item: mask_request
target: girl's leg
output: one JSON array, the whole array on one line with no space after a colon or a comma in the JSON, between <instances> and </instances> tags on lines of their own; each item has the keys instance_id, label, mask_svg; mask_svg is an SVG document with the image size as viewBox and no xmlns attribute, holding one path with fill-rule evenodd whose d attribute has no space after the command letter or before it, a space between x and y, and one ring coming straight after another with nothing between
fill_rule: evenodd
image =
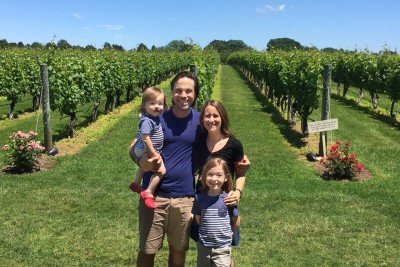
<instances>
[{"instance_id":1,"label":"girl's leg","mask_svg":"<svg viewBox=\"0 0 400 267\"><path fill-rule=\"evenodd\" d=\"M204 246L199 242L197 242L197 267L212 267L211 253L212 253L210 248L207 248Z\"/></svg>"}]
</instances>

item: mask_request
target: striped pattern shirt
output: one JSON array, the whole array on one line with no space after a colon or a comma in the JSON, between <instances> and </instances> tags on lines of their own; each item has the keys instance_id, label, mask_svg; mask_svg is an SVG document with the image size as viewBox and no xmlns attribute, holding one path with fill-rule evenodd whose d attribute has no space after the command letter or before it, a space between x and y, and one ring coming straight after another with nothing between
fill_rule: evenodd
<instances>
[{"instance_id":1,"label":"striped pattern shirt","mask_svg":"<svg viewBox=\"0 0 400 267\"><path fill-rule=\"evenodd\" d=\"M143 150L147 150L146 146L142 140L142 134L146 134L150 135L150 138L152 142L153 146L156 151L161 152L161 150L163 145L164 137L159 117L151 117L142 115L140 119L139 126L139 130L137 134L137 141L138 139L137 147Z\"/></svg>"},{"instance_id":2,"label":"striped pattern shirt","mask_svg":"<svg viewBox=\"0 0 400 267\"><path fill-rule=\"evenodd\" d=\"M193 215L201 215L199 230L199 242L206 247L212 248L216 248L230 246L232 240L231 217L235 217L239 215L237 206L229 207L223 202L227 194L223 193L217 196L210 196L206 194L201 194L197 195L193 208Z\"/></svg>"}]
</instances>

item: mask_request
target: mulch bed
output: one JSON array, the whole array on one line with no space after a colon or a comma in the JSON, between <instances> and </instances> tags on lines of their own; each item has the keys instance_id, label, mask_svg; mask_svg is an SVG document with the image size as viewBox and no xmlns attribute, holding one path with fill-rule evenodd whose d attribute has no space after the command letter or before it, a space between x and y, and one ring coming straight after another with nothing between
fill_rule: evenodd
<instances>
[{"instance_id":1,"label":"mulch bed","mask_svg":"<svg viewBox=\"0 0 400 267\"><path fill-rule=\"evenodd\" d=\"M40 171L45 171L50 169L56 165L56 160L53 158L45 154L43 154L39 157L37 166L30 172L29 173L32 173ZM0 169L0 174L11 174L16 175L28 173L28 172L23 172L17 169L13 166L8 165Z\"/></svg>"},{"instance_id":2,"label":"mulch bed","mask_svg":"<svg viewBox=\"0 0 400 267\"><path fill-rule=\"evenodd\" d=\"M356 172L356 173L355 177L351 179L346 179L329 174L326 167L321 163L317 161L315 163L315 167L317 170L322 179L329 181L339 181L343 183L346 183L350 181L359 181L368 180L373 178L372 174L366 169L362 170L364 171Z\"/></svg>"}]
</instances>

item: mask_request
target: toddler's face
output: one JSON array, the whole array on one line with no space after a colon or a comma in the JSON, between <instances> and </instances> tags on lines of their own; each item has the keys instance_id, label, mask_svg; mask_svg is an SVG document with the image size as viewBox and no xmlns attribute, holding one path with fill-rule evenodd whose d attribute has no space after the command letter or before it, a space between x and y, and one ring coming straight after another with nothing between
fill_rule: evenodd
<instances>
[{"instance_id":1,"label":"toddler's face","mask_svg":"<svg viewBox=\"0 0 400 267\"><path fill-rule=\"evenodd\" d=\"M165 95L161 94L159 96L154 99L151 99L146 102L146 112L152 116L156 117L160 115L164 109L164 96Z\"/></svg>"}]
</instances>

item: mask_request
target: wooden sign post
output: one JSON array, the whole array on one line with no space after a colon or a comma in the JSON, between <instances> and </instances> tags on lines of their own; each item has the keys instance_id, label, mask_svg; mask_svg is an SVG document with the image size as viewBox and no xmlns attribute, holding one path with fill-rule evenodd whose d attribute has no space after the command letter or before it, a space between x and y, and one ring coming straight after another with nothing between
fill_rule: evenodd
<instances>
[{"instance_id":1,"label":"wooden sign post","mask_svg":"<svg viewBox=\"0 0 400 267\"><path fill-rule=\"evenodd\" d=\"M50 151L52 147L52 135L50 119L50 105L49 88L48 73L48 69L46 64L41 64L40 67L40 71L42 83L42 107L43 111L44 133L44 140L46 152Z\"/></svg>"},{"instance_id":2,"label":"wooden sign post","mask_svg":"<svg viewBox=\"0 0 400 267\"><path fill-rule=\"evenodd\" d=\"M326 137L326 132L331 130L335 130L338 129L338 120L336 117L335 119L321 120L323 121L308 122L308 129L309 133L322 132L324 132ZM325 158L327 150L326 148L327 142L326 138L321 138L320 141L322 140L322 145L321 143L323 149L322 154L320 150L320 155L324 156Z\"/></svg>"},{"instance_id":3,"label":"wooden sign post","mask_svg":"<svg viewBox=\"0 0 400 267\"><path fill-rule=\"evenodd\" d=\"M323 82L322 102L321 115L321 120L328 120L330 117L330 98L331 80L332 66L330 65L324 65ZM326 145L328 141L327 138L327 132L323 130L320 134L319 151L319 155L323 155L325 158L327 152Z\"/></svg>"}]
</instances>

